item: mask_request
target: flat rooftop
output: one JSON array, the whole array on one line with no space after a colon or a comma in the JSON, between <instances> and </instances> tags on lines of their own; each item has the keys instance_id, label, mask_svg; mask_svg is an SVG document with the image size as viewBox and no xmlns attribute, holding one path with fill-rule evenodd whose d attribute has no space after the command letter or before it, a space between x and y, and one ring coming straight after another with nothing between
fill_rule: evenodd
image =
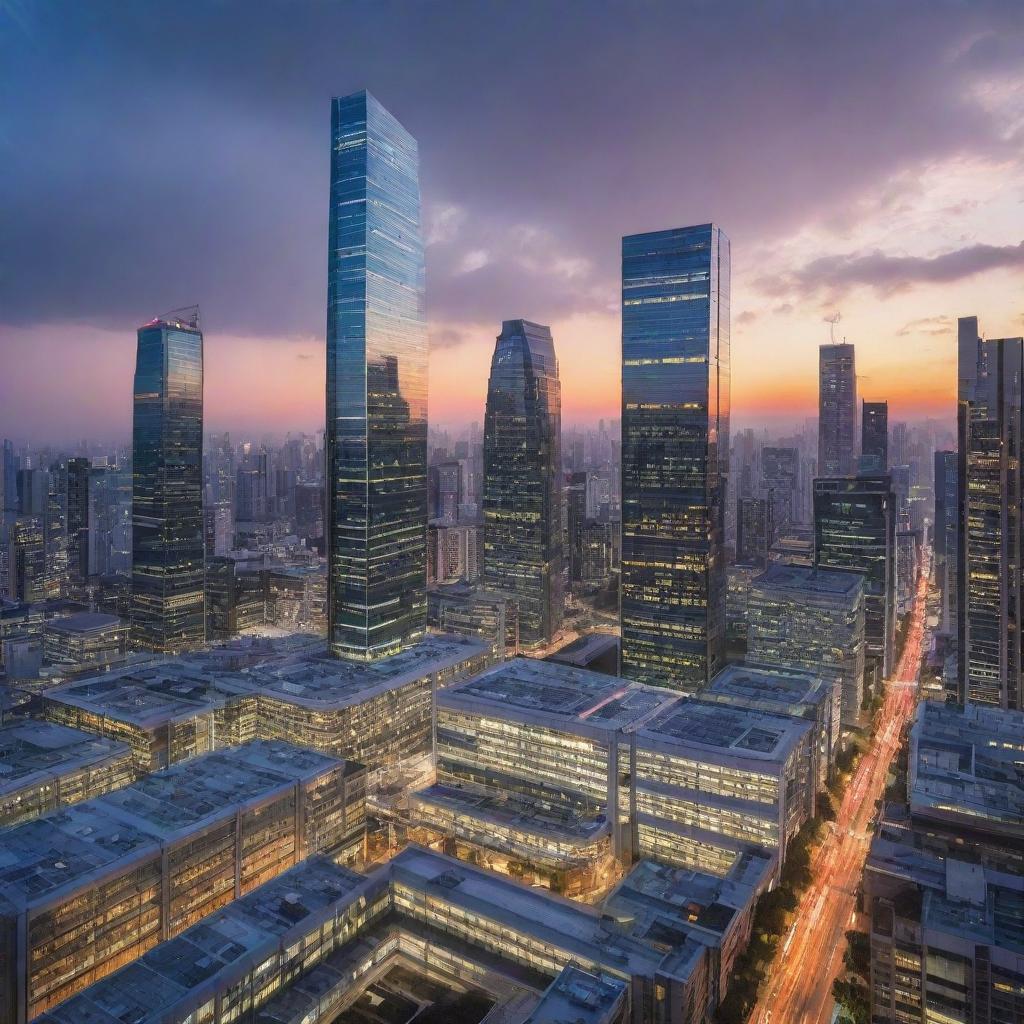
<instances>
[{"instance_id":1,"label":"flat rooftop","mask_svg":"<svg viewBox=\"0 0 1024 1024\"><path fill-rule=\"evenodd\" d=\"M814 706L831 700L838 674L821 674L807 670L776 666L744 663L729 665L717 674L699 696L702 701L730 704L735 703L760 710L776 709L783 714L793 713L788 710L798 705Z\"/></svg>"},{"instance_id":2,"label":"flat rooftop","mask_svg":"<svg viewBox=\"0 0 1024 1024\"><path fill-rule=\"evenodd\" d=\"M685 698L668 707L638 730L638 745L652 744L677 748L680 753L690 757L725 756L782 764L812 726L804 720L741 707L708 703L692 698Z\"/></svg>"},{"instance_id":3,"label":"flat rooftop","mask_svg":"<svg viewBox=\"0 0 1024 1024\"><path fill-rule=\"evenodd\" d=\"M606 633L592 633L576 639L549 656L547 660L580 667L584 667L598 657L617 649L619 642L619 637Z\"/></svg>"},{"instance_id":4,"label":"flat rooftop","mask_svg":"<svg viewBox=\"0 0 1024 1024\"><path fill-rule=\"evenodd\" d=\"M309 932L314 915L330 918L337 906L349 904L375 885L373 880L339 866L325 858L313 857L218 911L171 940L159 944L137 960L63 1002L39 1019L39 1024L122 1024L126 1021L142 1024L165 1019L180 1002L191 1000L198 1005L204 992L216 992L218 975L237 966L243 971L278 949L282 941L294 928L300 935Z\"/></svg>"},{"instance_id":5,"label":"flat rooftop","mask_svg":"<svg viewBox=\"0 0 1024 1024\"><path fill-rule=\"evenodd\" d=\"M80 612L75 614L52 620L47 624L47 631L74 634L102 633L120 627L128 628L118 616L93 612Z\"/></svg>"},{"instance_id":6,"label":"flat rooftop","mask_svg":"<svg viewBox=\"0 0 1024 1024\"><path fill-rule=\"evenodd\" d=\"M584 726L600 731L611 731L634 727L661 709L678 702L679 694L665 689L645 686L561 663L516 657L438 695L438 705L454 708L465 708L470 705L489 709L497 715L512 713L545 721L553 727L572 731Z\"/></svg>"},{"instance_id":7,"label":"flat rooftop","mask_svg":"<svg viewBox=\"0 0 1024 1024\"><path fill-rule=\"evenodd\" d=\"M858 574L777 562L769 564L765 571L751 581L751 586L755 589L775 590L793 594L823 596L854 601L863 589L863 583Z\"/></svg>"},{"instance_id":8,"label":"flat rooftop","mask_svg":"<svg viewBox=\"0 0 1024 1024\"><path fill-rule=\"evenodd\" d=\"M912 815L951 821L983 831L1005 832L1020 839L1024 834L1024 774L1020 771L1024 758L1024 712L970 705L963 708L934 701L920 701L910 736L908 796Z\"/></svg>"},{"instance_id":9,"label":"flat rooftop","mask_svg":"<svg viewBox=\"0 0 1024 1024\"><path fill-rule=\"evenodd\" d=\"M265 696L290 703L319 709L348 707L392 689L397 689L490 652L488 645L474 638L436 633L399 654L373 663L350 662L328 656L322 640L313 648L308 637L254 638L205 651L79 680L47 691L46 699L76 706L86 711L149 729L168 721L208 713L247 696Z\"/></svg>"},{"instance_id":10,"label":"flat rooftop","mask_svg":"<svg viewBox=\"0 0 1024 1024\"><path fill-rule=\"evenodd\" d=\"M585 971L573 964L564 968L547 989L529 1017L529 1024L604 1024L612 1019L625 1000L627 988L623 981L603 974L597 975Z\"/></svg>"},{"instance_id":11,"label":"flat rooftop","mask_svg":"<svg viewBox=\"0 0 1024 1024\"><path fill-rule=\"evenodd\" d=\"M31 784L40 784L49 779L55 779L85 767L121 756L130 756L131 751L127 744L98 736L61 725L39 720L25 720L0 728L0 795L18 790Z\"/></svg>"},{"instance_id":12,"label":"flat rooftop","mask_svg":"<svg viewBox=\"0 0 1024 1024\"><path fill-rule=\"evenodd\" d=\"M0 897L18 908L25 908L61 889L75 890L88 884L120 861L160 850L162 843L292 786L296 778L311 778L342 763L338 759L279 741L258 741L244 746L203 755L148 776L127 787L14 826L5 833L0 848Z\"/></svg>"}]
</instances>

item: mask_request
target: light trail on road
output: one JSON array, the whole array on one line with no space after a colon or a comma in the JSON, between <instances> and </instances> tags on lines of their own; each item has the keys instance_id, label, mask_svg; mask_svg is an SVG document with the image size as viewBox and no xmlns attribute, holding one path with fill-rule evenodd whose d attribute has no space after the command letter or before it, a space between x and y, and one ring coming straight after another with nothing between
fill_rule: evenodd
<instances>
[{"instance_id":1,"label":"light trail on road","mask_svg":"<svg viewBox=\"0 0 1024 1024\"><path fill-rule=\"evenodd\" d=\"M874 740L862 757L844 795L836 817L811 859L812 882L802 897L789 930L777 950L759 998L749 1018L749 1024L827 1024L833 1007L832 981L842 973L846 933L854 920L856 892L870 845L875 802L883 796L888 771L898 751L902 732L914 712L924 644L928 572L920 573L905 644L897 669L889 680Z\"/></svg>"}]
</instances>

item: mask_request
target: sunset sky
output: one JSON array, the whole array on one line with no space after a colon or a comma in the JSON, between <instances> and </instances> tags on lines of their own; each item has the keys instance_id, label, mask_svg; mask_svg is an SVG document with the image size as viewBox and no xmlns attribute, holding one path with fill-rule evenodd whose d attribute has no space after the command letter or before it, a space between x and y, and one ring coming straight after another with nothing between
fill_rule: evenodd
<instances>
[{"instance_id":1,"label":"sunset sky","mask_svg":"<svg viewBox=\"0 0 1024 1024\"><path fill-rule=\"evenodd\" d=\"M432 422L452 424L482 418L488 364L502 318L525 317L552 325L560 363L565 421L619 415L619 243L621 234L715 220L732 239L733 412L737 424L750 425L816 414L817 344L829 339L825 315L842 312L836 335L856 344L861 396L891 401L891 419L953 414L955 317L975 313L989 337L1024 333L1024 4L1013 2L640 2L168 3L0 1L0 434L20 439L128 436L136 325L167 309L199 302L206 336L207 426L254 433L317 429L323 418L329 99L366 86L419 138L427 256Z\"/></svg>"}]
</instances>

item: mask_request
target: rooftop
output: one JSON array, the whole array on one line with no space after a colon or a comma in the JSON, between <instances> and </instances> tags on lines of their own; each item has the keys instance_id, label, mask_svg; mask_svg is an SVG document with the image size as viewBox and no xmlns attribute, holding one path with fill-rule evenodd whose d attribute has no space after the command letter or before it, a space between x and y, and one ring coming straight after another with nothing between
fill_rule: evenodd
<instances>
[{"instance_id":1,"label":"rooftop","mask_svg":"<svg viewBox=\"0 0 1024 1024\"><path fill-rule=\"evenodd\" d=\"M47 699L74 705L90 712L149 729L168 721L214 710L239 697L264 695L288 702L321 708L351 706L379 693L401 687L489 652L488 645L473 638L436 633L395 656L370 663L345 661L328 656L320 639L313 649L309 637L251 638L204 651L88 678L47 691Z\"/></svg>"},{"instance_id":2,"label":"rooftop","mask_svg":"<svg viewBox=\"0 0 1024 1024\"><path fill-rule=\"evenodd\" d=\"M731 664L718 673L707 688L700 693L700 700L724 704L735 704L760 710L772 710L784 714L800 713L794 710L799 705L815 706L832 699L837 674L823 674L801 669L758 664Z\"/></svg>"},{"instance_id":3,"label":"rooftop","mask_svg":"<svg viewBox=\"0 0 1024 1024\"><path fill-rule=\"evenodd\" d=\"M752 588L825 596L855 600L863 590L863 582L859 574L829 570L812 567L774 562L769 565L764 572L752 581Z\"/></svg>"},{"instance_id":4,"label":"rooftop","mask_svg":"<svg viewBox=\"0 0 1024 1024\"><path fill-rule=\"evenodd\" d=\"M910 736L909 779L909 799L912 815L955 822L959 825L1021 837L1024 831L1024 712L973 705L960 707L933 701L921 701Z\"/></svg>"},{"instance_id":5,"label":"rooftop","mask_svg":"<svg viewBox=\"0 0 1024 1024\"><path fill-rule=\"evenodd\" d=\"M517 713L517 717L544 720L553 727L571 730L585 726L600 731L634 728L660 710L677 702L680 696L672 691L628 682L621 679L556 662L516 657L438 695L438 704L454 708L464 707L470 702L489 707L497 713Z\"/></svg>"},{"instance_id":6,"label":"rooftop","mask_svg":"<svg viewBox=\"0 0 1024 1024\"><path fill-rule=\"evenodd\" d=\"M619 637L606 633L592 633L578 638L549 656L548 660L575 666L582 667L591 662L596 658L618 647Z\"/></svg>"},{"instance_id":7,"label":"rooftop","mask_svg":"<svg viewBox=\"0 0 1024 1024\"><path fill-rule=\"evenodd\" d=\"M26 720L0 728L0 795L17 790L31 783L61 776L86 766L93 765L113 757L130 755L130 749L126 744L46 721Z\"/></svg>"},{"instance_id":8,"label":"rooftop","mask_svg":"<svg viewBox=\"0 0 1024 1024\"><path fill-rule=\"evenodd\" d=\"M663 746L671 746L696 757L729 755L766 762L782 763L812 727L807 721L741 707L708 703L692 698L685 698L666 708L638 730L638 740Z\"/></svg>"},{"instance_id":9,"label":"rooftop","mask_svg":"<svg viewBox=\"0 0 1024 1024\"><path fill-rule=\"evenodd\" d=\"M606 975L591 974L574 965L569 965L564 968L545 992L528 1019L530 1024L601 1024L612 1020L616 1012L625 1000L626 986L623 981Z\"/></svg>"},{"instance_id":10,"label":"rooftop","mask_svg":"<svg viewBox=\"0 0 1024 1024\"><path fill-rule=\"evenodd\" d=\"M49 632L78 633L96 633L118 628L128 628L118 616L108 614L89 612L80 612L67 616L51 620L46 626Z\"/></svg>"}]
</instances>

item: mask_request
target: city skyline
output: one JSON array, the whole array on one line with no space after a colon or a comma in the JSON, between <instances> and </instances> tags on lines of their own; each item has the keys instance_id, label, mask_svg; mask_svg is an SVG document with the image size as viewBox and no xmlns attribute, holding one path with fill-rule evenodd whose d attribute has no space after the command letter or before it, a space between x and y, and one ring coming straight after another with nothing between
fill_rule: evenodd
<instances>
[{"instance_id":1,"label":"city skyline","mask_svg":"<svg viewBox=\"0 0 1024 1024\"><path fill-rule=\"evenodd\" d=\"M656 35L677 24L667 11L638 27L615 15L585 25L588 52L603 55L623 41L649 52L651 110L630 119L623 153L610 146L600 123L544 66L529 91L496 95L476 56L496 37L511 42L528 34L540 8L467 16L452 59L437 69L433 95L422 96L418 76L394 68L438 32L426 15L409 15L389 42L391 57L376 69L378 14L347 12L344 70L310 39L311 25L259 11L246 27L253 56L272 44L286 72L278 82L244 79L255 91L243 98L229 80L228 22L203 5L183 5L203 40L162 81L109 103L166 23L141 10L122 20L67 11L61 25L34 8L12 24L8 75L47 82L44 95L93 142L72 186L57 168L41 172L53 130L26 105L10 121L11 245L24 255L0 280L0 341L13 386L0 431L58 440L88 431L126 437L130 418L128 362L134 327L174 302L199 302L206 316L208 423L212 429L313 430L321 425L323 223L314 200L325 178L322 123L329 98L368 83L411 132L426 139L424 193L428 318L432 337L431 422L458 423L482 419L493 319L524 317L550 324L560 341L566 424L613 416L618 403L616 262L619 236L708 217L729 225L734 245L734 411L737 424L786 415L813 416L817 381L808 359L829 334L823 317L842 311L836 334L857 345L861 397L889 400L892 421L935 415L952 422L955 405L955 317L964 309L983 309L994 337L1020 334L1020 314L1009 301L1024 271L1019 194L1024 178L1014 108L1022 78L1014 58L1022 30L1009 4L934 11L926 4L907 4L883 41L858 12L777 12L781 31L766 33L765 14L736 22L706 9L687 22L695 62L722 60L750 33L758 32L757 60L702 113L665 105L682 83ZM509 127L540 134L528 186L488 154ZM566 57L598 107L626 115L590 60L570 43ZM125 230L130 219L172 228L158 255L138 251L139 234ZM188 163L154 158L186 126L194 129ZM567 3L542 45L557 51L578 20ZM701 167L677 148L695 132L708 144ZM86 28L105 61L76 53L70 43ZM34 380L57 359L70 370L41 390ZM437 115L456 96L462 116L457 130ZM884 132L883 145L862 146L873 130ZM842 116L832 118L833 98L843 95ZM126 202L113 209L105 196L121 193ZM76 244L53 249L62 232ZM892 40L914 35L913 49Z\"/></svg>"}]
</instances>

